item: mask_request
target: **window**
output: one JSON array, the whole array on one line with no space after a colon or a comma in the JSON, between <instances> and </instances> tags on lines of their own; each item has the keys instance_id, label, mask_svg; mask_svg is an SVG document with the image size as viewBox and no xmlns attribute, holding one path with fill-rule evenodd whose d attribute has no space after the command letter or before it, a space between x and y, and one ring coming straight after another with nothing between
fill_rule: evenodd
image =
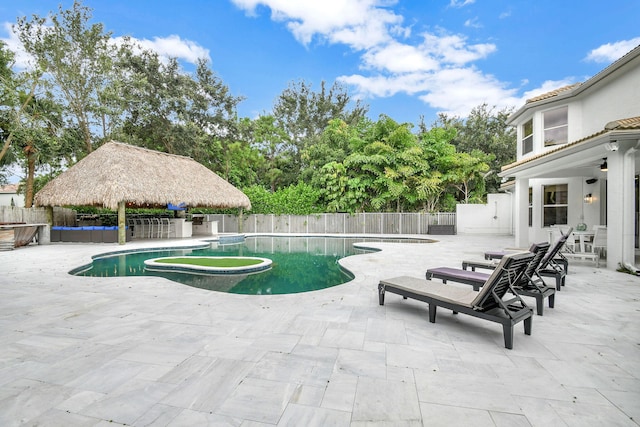
<instances>
[{"instance_id":1,"label":"window","mask_svg":"<svg viewBox=\"0 0 640 427\"><path fill-rule=\"evenodd\" d=\"M533 192L531 186L529 189L529 199L528 218L528 223L529 227L532 227L533 207Z\"/></svg>"},{"instance_id":2,"label":"window","mask_svg":"<svg viewBox=\"0 0 640 427\"><path fill-rule=\"evenodd\" d=\"M533 119L528 120L522 127L522 154L526 154L533 151Z\"/></svg>"},{"instance_id":3,"label":"window","mask_svg":"<svg viewBox=\"0 0 640 427\"><path fill-rule=\"evenodd\" d=\"M548 111L543 114L544 130L544 146L550 146L568 143L568 107L563 107Z\"/></svg>"},{"instance_id":4,"label":"window","mask_svg":"<svg viewBox=\"0 0 640 427\"><path fill-rule=\"evenodd\" d=\"M543 186L543 226L548 227L554 225L567 225L568 195L568 184L557 184L555 185L547 185Z\"/></svg>"}]
</instances>

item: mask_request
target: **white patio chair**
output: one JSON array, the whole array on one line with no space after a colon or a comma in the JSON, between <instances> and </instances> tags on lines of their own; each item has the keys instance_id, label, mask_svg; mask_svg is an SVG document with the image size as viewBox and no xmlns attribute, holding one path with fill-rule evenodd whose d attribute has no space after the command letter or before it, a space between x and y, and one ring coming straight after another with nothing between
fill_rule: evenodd
<instances>
[{"instance_id":1,"label":"white patio chair","mask_svg":"<svg viewBox=\"0 0 640 427\"><path fill-rule=\"evenodd\" d=\"M590 244L589 250L585 250L584 252L579 251L571 253L568 252L564 254L566 258L582 259L595 261L597 267L599 267L599 261L601 256L606 249L607 241L607 231L605 226L594 226L594 235L593 240Z\"/></svg>"}]
</instances>

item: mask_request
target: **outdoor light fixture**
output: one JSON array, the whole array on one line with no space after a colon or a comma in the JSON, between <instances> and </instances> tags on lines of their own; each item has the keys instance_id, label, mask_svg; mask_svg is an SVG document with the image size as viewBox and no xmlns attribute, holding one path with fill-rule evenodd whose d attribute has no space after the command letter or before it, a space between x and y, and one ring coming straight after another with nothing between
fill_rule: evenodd
<instances>
[{"instance_id":1,"label":"outdoor light fixture","mask_svg":"<svg viewBox=\"0 0 640 427\"><path fill-rule=\"evenodd\" d=\"M608 171L607 158L603 158L604 162L600 165L600 169L603 173L604 172Z\"/></svg>"},{"instance_id":2,"label":"outdoor light fixture","mask_svg":"<svg viewBox=\"0 0 640 427\"><path fill-rule=\"evenodd\" d=\"M593 198L591 193L589 193L584 196L584 203L591 204L593 202Z\"/></svg>"},{"instance_id":3,"label":"outdoor light fixture","mask_svg":"<svg viewBox=\"0 0 640 427\"><path fill-rule=\"evenodd\" d=\"M605 144L605 149L608 151L618 151L619 147L619 145L617 141L612 141Z\"/></svg>"}]
</instances>

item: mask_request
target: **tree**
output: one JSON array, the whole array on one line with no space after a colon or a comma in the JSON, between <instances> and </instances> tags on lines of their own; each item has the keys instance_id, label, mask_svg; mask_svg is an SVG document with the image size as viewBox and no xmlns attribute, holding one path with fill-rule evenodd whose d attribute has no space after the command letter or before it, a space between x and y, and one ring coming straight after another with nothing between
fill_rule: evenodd
<instances>
[{"instance_id":1,"label":"tree","mask_svg":"<svg viewBox=\"0 0 640 427\"><path fill-rule=\"evenodd\" d=\"M25 197L25 207L30 208L33 204L35 175L37 163L53 164L58 156L58 148L57 139L62 123L61 108L49 98L34 98L27 106L24 119L19 129L16 130L16 144L19 148L20 153L25 159L27 173L24 187Z\"/></svg>"},{"instance_id":2,"label":"tree","mask_svg":"<svg viewBox=\"0 0 640 427\"><path fill-rule=\"evenodd\" d=\"M207 60L199 60L193 75L184 72L175 57L163 62L156 52L135 49L121 52L119 66L125 70L126 79L121 90L122 111L124 116L119 139L151 149L188 156L216 171L226 173L230 171L230 145L237 142L238 126L236 108L241 99L231 95L227 86L209 69ZM243 147L235 145L233 149L238 155Z\"/></svg>"},{"instance_id":3,"label":"tree","mask_svg":"<svg viewBox=\"0 0 640 427\"><path fill-rule=\"evenodd\" d=\"M287 136L282 128L278 127L274 117L270 115L262 115L245 127L245 137L248 139L251 146L259 151L263 160L258 173L262 176L262 181L272 192L289 185L283 185L287 182L296 181L290 176L292 165L292 156L289 148Z\"/></svg>"},{"instance_id":4,"label":"tree","mask_svg":"<svg viewBox=\"0 0 640 427\"><path fill-rule=\"evenodd\" d=\"M363 118L358 124L350 125L341 119L332 119L319 137L316 143L306 148L302 154L303 161L307 166L302 172L301 177L303 181L317 185L324 172L323 171L324 166L333 162L338 163L342 163L348 155L352 153L354 147L361 145L360 141L363 129L370 125L370 121Z\"/></svg>"},{"instance_id":5,"label":"tree","mask_svg":"<svg viewBox=\"0 0 640 427\"><path fill-rule=\"evenodd\" d=\"M457 199L466 204L472 202L481 202L486 193L484 180L486 172L490 169L487 163L493 158L489 155L487 155L478 150L475 150L471 153L457 153L447 160L447 171L445 178L462 196Z\"/></svg>"},{"instance_id":6,"label":"tree","mask_svg":"<svg viewBox=\"0 0 640 427\"><path fill-rule=\"evenodd\" d=\"M424 205L440 183L436 171L431 164L429 147L419 142L417 137L412 133L410 124L399 124L389 117L382 115L376 123L366 122L366 126L355 127L338 120L332 121L321 137L322 144L317 146L318 153L333 152L335 156L329 156L329 162L320 168L314 175L313 184L319 188L329 210L343 211L390 210L400 211L419 209Z\"/></svg>"},{"instance_id":7,"label":"tree","mask_svg":"<svg viewBox=\"0 0 640 427\"><path fill-rule=\"evenodd\" d=\"M70 127L76 127L81 133L83 140L83 151L90 154L94 145L93 129L104 127L104 120L100 113L100 95L109 87L112 77L114 51L115 47L110 43L111 33L105 33L102 24L88 25L91 16L90 9L81 5L80 1L75 1L71 9L64 11L60 5L57 13L44 18L34 15L30 21L25 17L19 18L13 28L26 50L36 61L35 68L43 73L43 83L55 88L56 102L65 106Z\"/></svg>"},{"instance_id":8,"label":"tree","mask_svg":"<svg viewBox=\"0 0 640 427\"><path fill-rule=\"evenodd\" d=\"M457 131L453 128L449 128L435 127L428 130L422 125L418 137L419 143L422 147L426 162L430 164L431 170L429 175L417 188L425 211L432 212L443 208L442 198L448 188L447 175L450 160L456 153L455 147L450 142L455 136Z\"/></svg>"},{"instance_id":9,"label":"tree","mask_svg":"<svg viewBox=\"0 0 640 427\"><path fill-rule=\"evenodd\" d=\"M500 179L498 174L503 166L516 160L516 137L515 130L505 124L513 109L506 109L496 111L496 107L489 107L486 103L472 109L466 120L456 117L450 117L441 113L436 123L440 126L447 128L453 128L457 129L457 135L452 141L458 152L472 153L475 149L494 157L488 162L490 167L485 180L487 192L497 192L500 186Z\"/></svg>"},{"instance_id":10,"label":"tree","mask_svg":"<svg viewBox=\"0 0 640 427\"><path fill-rule=\"evenodd\" d=\"M290 150L293 163L295 176L307 166L303 161L302 153L308 148L317 142L320 135L332 119L341 119L348 124L354 124L360 121L369 109L357 100L352 110L348 108L351 103L351 99L344 87L336 83L329 89L323 80L319 92L314 92L311 85L303 81L292 83L279 96L273 109L273 115L276 121L276 125L284 130L288 138L287 143L287 149Z\"/></svg>"},{"instance_id":11,"label":"tree","mask_svg":"<svg viewBox=\"0 0 640 427\"><path fill-rule=\"evenodd\" d=\"M12 68L14 61L14 55L4 42L0 40L0 141L2 145L0 149L0 183L6 182L6 179L1 169L14 161L12 156L7 157L11 143L12 136L11 131L14 120L14 108L17 103L16 96L17 94L15 76Z\"/></svg>"},{"instance_id":12,"label":"tree","mask_svg":"<svg viewBox=\"0 0 640 427\"><path fill-rule=\"evenodd\" d=\"M16 75L12 69L14 61L14 56L13 52L9 50L4 42L0 41L0 136L2 140L2 147L0 150L0 168L13 163L16 159L14 153L10 150L12 142L14 138L16 129L20 128L20 123L25 111L32 99L37 85L37 78L30 84L28 79L31 75L27 73L20 75ZM28 86L28 92L25 92L24 86Z\"/></svg>"}]
</instances>

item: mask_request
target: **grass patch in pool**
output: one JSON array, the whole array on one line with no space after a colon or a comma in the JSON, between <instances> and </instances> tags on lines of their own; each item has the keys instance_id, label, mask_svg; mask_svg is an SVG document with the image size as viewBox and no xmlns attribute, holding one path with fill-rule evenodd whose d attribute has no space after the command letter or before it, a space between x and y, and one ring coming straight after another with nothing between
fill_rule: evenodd
<instances>
[{"instance_id":1,"label":"grass patch in pool","mask_svg":"<svg viewBox=\"0 0 640 427\"><path fill-rule=\"evenodd\" d=\"M180 257L166 257L144 260L145 269L152 271L169 271L199 274L250 274L265 271L271 268L272 260L265 258L258 257L230 256L225 257L197 256L184 256Z\"/></svg>"},{"instance_id":2,"label":"grass patch in pool","mask_svg":"<svg viewBox=\"0 0 640 427\"><path fill-rule=\"evenodd\" d=\"M260 259L250 258L244 258L240 257L236 258L208 257L174 257L172 258L164 258L156 259L154 262L172 264L181 264L194 265L208 267L229 268L253 266L264 262Z\"/></svg>"}]
</instances>

